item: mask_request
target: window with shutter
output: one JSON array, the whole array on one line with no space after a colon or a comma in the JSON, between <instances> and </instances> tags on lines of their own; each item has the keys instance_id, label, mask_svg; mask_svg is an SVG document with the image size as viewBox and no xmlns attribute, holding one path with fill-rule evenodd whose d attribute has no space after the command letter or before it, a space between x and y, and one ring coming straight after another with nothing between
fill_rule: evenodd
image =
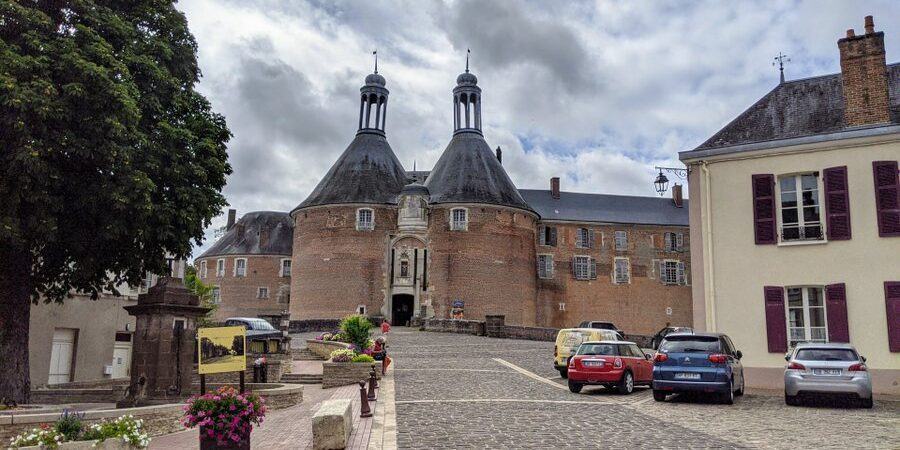
<instances>
[{"instance_id":1,"label":"window with shutter","mask_svg":"<svg viewBox=\"0 0 900 450\"><path fill-rule=\"evenodd\" d=\"M549 245L554 247L557 246L557 227L553 226L555 227L549 227L549 236L550 238Z\"/></svg>"},{"instance_id":2,"label":"window with shutter","mask_svg":"<svg viewBox=\"0 0 900 450\"><path fill-rule=\"evenodd\" d=\"M538 276L542 279L546 279L553 278L553 255L538 255Z\"/></svg>"},{"instance_id":3,"label":"window with shutter","mask_svg":"<svg viewBox=\"0 0 900 450\"><path fill-rule=\"evenodd\" d=\"M664 240L665 250L668 251L673 251L675 246L674 241L674 233L669 232L665 232L667 233L664 233Z\"/></svg>"},{"instance_id":4,"label":"window with shutter","mask_svg":"<svg viewBox=\"0 0 900 450\"><path fill-rule=\"evenodd\" d=\"M849 195L847 173L847 166L825 168L823 172L824 182L826 221L827 235L829 240L847 240L851 238L850 214L849 205Z\"/></svg>"},{"instance_id":5,"label":"window with shutter","mask_svg":"<svg viewBox=\"0 0 900 450\"><path fill-rule=\"evenodd\" d=\"M768 353L785 353L787 350L787 330L785 318L784 290L782 287L766 286L764 289L764 299L767 337Z\"/></svg>"},{"instance_id":6,"label":"window with shutter","mask_svg":"<svg viewBox=\"0 0 900 450\"><path fill-rule=\"evenodd\" d=\"M827 325L828 341L833 342L850 343L849 332L846 297L846 288L844 283L828 285L825 290L827 316Z\"/></svg>"},{"instance_id":7,"label":"window with shutter","mask_svg":"<svg viewBox=\"0 0 900 450\"><path fill-rule=\"evenodd\" d=\"M588 243L587 248L594 248L595 236L594 230L592 229L588 229L587 232L588 239L587 242Z\"/></svg>"},{"instance_id":8,"label":"window with shutter","mask_svg":"<svg viewBox=\"0 0 900 450\"><path fill-rule=\"evenodd\" d=\"M583 228L577 228L576 230L575 247L578 248L583 248L584 245L582 232Z\"/></svg>"},{"instance_id":9,"label":"window with shutter","mask_svg":"<svg viewBox=\"0 0 900 450\"><path fill-rule=\"evenodd\" d=\"M900 352L900 281L884 282L885 298L886 306L889 347L890 352Z\"/></svg>"},{"instance_id":10,"label":"window with shutter","mask_svg":"<svg viewBox=\"0 0 900 450\"><path fill-rule=\"evenodd\" d=\"M759 245L776 244L775 198L774 194L775 178L773 174L753 174L752 179L753 208L755 243Z\"/></svg>"},{"instance_id":11,"label":"window with shutter","mask_svg":"<svg viewBox=\"0 0 900 450\"><path fill-rule=\"evenodd\" d=\"M676 246L675 251L679 252L683 251L684 245L683 239L684 237L683 233L677 233L676 236Z\"/></svg>"},{"instance_id":12,"label":"window with shutter","mask_svg":"<svg viewBox=\"0 0 900 450\"><path fill-rule=\"evenodd\" d=\"M615 249L618 251L623 251L627 250L627 231L615 231Z\"/></svg>"},{"instance_id":13,"label":"window with shutter","mask_svg":"<svg viewBox=\"0 0 900 450\"><path fill-rule=\"evenodd\" d=\"M597 279L597 266L596 261L592 256L590 259L590 279Z\"/></svg>"},{"instance_id":14,"label":"window with shutter","mask_svg":"<svg viewBox=\"0 0 900 450\"><path fill-rule=\"evenodd\" d=\"M629 260L626 258L615 258L614 263L614 284L625 284L629 283L630 276L629 271Z\"/></svg>"},{"instance_id":15,"label":"window with shutter","mask_svg":"<svg viewBox=\"0 0 900 450\"><path fill-rule=\"evenodd\" d=\"M539 245L547 245L546 237L547 227L545 226L540 226L539 229Z\"/></svg>"},{"instance_id":16,"label":"window with shutter","mask_svg":"<svg viewBox=\"0 0 900 450\"><path fill-rule=\"evenodd\" d=\"M900 236L900 175L898 175L898 161L873 161L873 173L875 189L877 217L879 236L884 237Z\"/></svg>"},{"instance_id":17,"label":"window with shutter","mask_svg":"<svg viewBox=\"0 0 900 450\"><path fill-rule=\"evenodd\" d=\"M686 285L686 279L685 266L684 262L678 262L677 265L677 284L682 285Z\"/></svg>"},{"instance_id":18,"label":"window with shutter","mask_svg":"<svg viewBox=\"0 0 900 450\"><path fill-rule=\"evenodd\" d=\"M573 275L575 279L582 280L586 280L590 279L590 262L591 258L587 256L575 256L572 263L573 265Z\"/></svg>"}]
</instances>

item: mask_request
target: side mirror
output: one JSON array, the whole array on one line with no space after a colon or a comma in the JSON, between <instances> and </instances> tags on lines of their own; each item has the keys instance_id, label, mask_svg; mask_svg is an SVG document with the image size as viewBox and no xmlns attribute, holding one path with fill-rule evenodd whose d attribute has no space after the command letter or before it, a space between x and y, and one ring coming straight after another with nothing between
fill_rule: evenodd
<instances>
[{"instance_id":1,"label":"side mirror","mask_svg":"<svg viewBox=\"0 0 900 450\"><path fill-rule=\"evenodd\" d=\"M739 349L738 351L736 351L735 356L739 361L742 357L743 356L741 351Z\"/></svg>"},{"instance_id":2,"label":"side mirror","mask_svg":"<svg viewBox=\"0 0 900 450\"><path fill-rule=\"evenodd\" d=\"M784 357L785 361L788 361L789 362L791 358L791 355L790 354L786 354Z\"/></svg>"},{"instance_id":3,"label":"side mirror","mask_svg":"<svg viewBox=\"0 0 900 450\"><path fill-rule=\"evenodd\" d=\"M644 353L645 359L647 360L651 360L652 356L648 353Z\"/></svg>"}]
</instances>

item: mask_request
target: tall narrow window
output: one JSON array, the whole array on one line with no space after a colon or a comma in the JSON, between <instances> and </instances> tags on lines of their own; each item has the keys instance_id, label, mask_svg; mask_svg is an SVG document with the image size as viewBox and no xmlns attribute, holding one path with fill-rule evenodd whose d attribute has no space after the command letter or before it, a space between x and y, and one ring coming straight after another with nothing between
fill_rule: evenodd
<instances>
[{"instance_id":1,"label":"tall narrow window","mask_svg":"<svg viewBox=\"0 0 900 450\"><path fill-rule=\"evenodd\" d=\"M672 252L676 252L681 251L683 244L683 233L667 232L664 235L665 247L665 251Z\"/></svg>"},{"instance_id":2,"label":"tall narrow window","mask_svg":"<svg viewBox=\"0 0 900 450\"><path fill-rule=\"evenodd\" d=\"M467 230L467 210L464 208L455 208L451 210L451 230L458 231L463 231Z\"/></svg>"},{"instance_id":3,"label":"tall narrow window","mask_svg":"<svg viewBox=\"0 0 900 450\"><path fill-rule=\"evenodd\" d=\"M364 231L370 231L374 229L374 210L367 208L361 208L357 210L357 230Z\"/></svg>"},{"instance_id":4,"label":"tall narrow window","mask_svg":"<svg viewBox=\"0 0 900 450\"><path fill-rule=\"evenodd\" d=\"M587 280L591 279L591 258L587 256L574 256L573 259L573 275L575 279L582 280Z\"/></svg>"},{"instance_id":5,"label":"tall narrow window","mask_svg":"<svg viewBox=\"0 0 900 450\"><path fill-rule=\"evenodd\" d=\"M823 232L820 218L818 178L816 174L801 174L781 177L779 181L780 193L781 241L819 240L823 239Z\"/></svg>"},{"instance_id":6,"label":"tall narrow window","mask_svg":"<svg viewBox=\"0 0 900 450\"><path fill-rule=\"evenodd\" d=\"M242 277L246 276L247 260L243 258L237 258L235 260L235 264L234 277Z\"/></svg>"},{"instance_id":7,"label":"tall narrow window","mask_svg":"<svg viewBox=\"0 0 900 450\"><path fill-rule=\"evenodd\" d=\"M409 277L409 260L407 259L401 259L400 264L400 277Z\"/></svg>"},{"instance_id":8,"label":"tall narrow window","mask_svg":"<svg viewBox=\"0 0 900 450\"><path fill-rule=\"evenodd\" d=\"M216 272L216 276L219 277L224 277L225 275L225 260L223 259L218 259L217 261Z\"/></svg>"},{"instance_id":9,"label":"tall narrow window","mask_svg":"<svg viewBox=\"0 0 900 450\"><path fill-rule=\"evenodd\" d=\"M549 279L554 277L554 271L553 256L544 254L545 255L538 255L538 277L542 279Z\"/></svg>"},{"instance_id":10,"label":"tall narrow window","mask_svg":"<svg viewBox=\"0 0 900 450\"><path fill-rule=\"evenodd\" d=\"M630 279L629 268L629 260L626 258L615 258L614 273L614 282L617 284L625 284L629 283Z\"/></svg>"},{"instance_id":11,"label":"tall narrow window","mask_svg":"<svg viewBox=\"0 0 900 450\"><path fill-rule=\"evenodd\" d=\"M200 277L203 278L207 278L207 261L201 261L200 264Z\"/></svg>"},{"instance_id":12,"label":"tall narrow window","mask_svg":"<svg viewBox=\"0 0 900 450\"><path fill-rule=\"evenodd\" d=\"M819 287L788 287L787 291L788 309L787 307L789 348L800 342L827 342L828 337L826 321L826 308L823 299L823 289Z\"/></svg>"},{"instance_id":13,"label":"tall narrow window","mask_svg":"<svg viewBox=\"0 0 900 450\"><path fill-rule=\"evenodd\" d=\"M575 244L576 248L587 248L585 249L593 248L594 236L594 230L587 228L576 228L576 240Z\"/></svg>"},{"instance_id":14,"label":"tall narrow window","mask_svg":"<svg viewBox=\"0 0 900 450\"><path fill-rule=\"evenodd\" d=\"M615 247L616 251L623 251L627 250L627 231L615 231Z\"/></svg>"},{"instance_id":15,"label":"tall narrow window","mask_svg":"<svg viewBox=\"0 0 900 450\"><path fill-rule=\"evenodd\" d=\"M663 267L662 278L664 284L678 284L678 261L664 261Z\"/></svg>"},{"instance_id":16,"label":"tall narrow window","mask_svg":"<svg viewBox=\"0 0 900 450\"><path fill-rule=\"evenodd\" d=\"M220 287L216 286L215 285L212 289L212 301L214 304L218 304L221 302L220 291Z\"/></svg>"},{"instance_id":17,"label":"tall narrow window","mask_svg":"<svg viewBox=\"0 0 900 450\"><path fill-rule=\"evenodd\" d=\"M557 246L557 231L556 227L543 225L539 229L539 245L546 246Z\"/></svg>"},{"instance_id":18,"label":"tall narrow window","mask_svg":"<svg viewBox=\"0 0 900 450\"><path fill-rule=\"evenodd\" d=\"M290 277L291 275L291 271L292 261L289 259L283 259L281 262L281 276L284 277Z\"/></svg>"}]
</instances>

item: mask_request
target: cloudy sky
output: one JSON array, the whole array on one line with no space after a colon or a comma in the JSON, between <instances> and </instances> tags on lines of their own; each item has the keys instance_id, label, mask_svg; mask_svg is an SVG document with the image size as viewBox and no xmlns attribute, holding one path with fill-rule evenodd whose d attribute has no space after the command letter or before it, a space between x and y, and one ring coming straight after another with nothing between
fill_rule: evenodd
<instances>
[{"instance_id":1,"label":"cloudy sky","mask_svg":"<svg viewBox=\"0 0 900 450\"><path fill-rule=\"evenodd\" d=\"M290 210L305 198L352 139L357 127L358 89L372 68L372 51L378 49L380 73L386 77L390 95L387 119L388 140L405 168L430 169L452 136L451 93L457 75L464 69L466 49L471 48L471 66L483 91L483 128L489 145L503 148L505 168L519 188L547 188L551 176L561 176L563 190L652 196L653 165L678 166L677 152L697 146L778 83L778 71L771 63L780 50L792 58L785 69L789 80L840 71L836 42L849 27L862 31L864 15L874 14L876 29L886 31L887 62L900 61L900 1L866 1L594 1L475 1L183 0L179 3L199 44L199 60L204 75L199 88L225 118L234 136L228 148L233 171L224 193L239 215L254 210ZM194 252L196 256L211 244L212 228L205 244ZM224 225L224 215L214 222L213 229Z\"/></svg>"}]
</instances>

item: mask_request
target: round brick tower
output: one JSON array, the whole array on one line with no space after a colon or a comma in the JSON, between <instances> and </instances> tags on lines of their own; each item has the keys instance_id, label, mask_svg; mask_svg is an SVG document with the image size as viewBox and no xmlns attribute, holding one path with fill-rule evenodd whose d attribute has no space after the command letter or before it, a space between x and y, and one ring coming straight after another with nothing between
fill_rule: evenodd
<instances>
[{"instance_id":1,"label":"round brick tower","mask_svg":"<svg viewBox=\"0 0 900 450\"><path fill-rule=\"evenodd\" d=\"M428 252L430 310L436 318L457 318L484 320L485 315L501 314L506 316L506 323L517 325L534 325L536 296L535 265L535 222L538 216L523 199L498 160L484 139L481 128L481 90L477 85L477 78L467 70L457 78L457 85L453 91L454 111L454 135L423 185L429 192L430 219L428 227Z\"/></svg>"},{"instance_id":2,"label":"round brick tower","mask_svg":"<svg viewBox=\"0 0 900 450\"><path fill-rule=\"evenodd\" d=\"M295 225L293 240L293 270L290 312L291 320L337 319L353 313L379 315L385 303L389 269L386 256L392 233L396 230L398 196L407 183L405 171L386 140L385 123L388 94L384 77L376 72L367 76L360 97L359 129L354 139L309 196L290 213Z\"/></svg>"}]
</instances>

